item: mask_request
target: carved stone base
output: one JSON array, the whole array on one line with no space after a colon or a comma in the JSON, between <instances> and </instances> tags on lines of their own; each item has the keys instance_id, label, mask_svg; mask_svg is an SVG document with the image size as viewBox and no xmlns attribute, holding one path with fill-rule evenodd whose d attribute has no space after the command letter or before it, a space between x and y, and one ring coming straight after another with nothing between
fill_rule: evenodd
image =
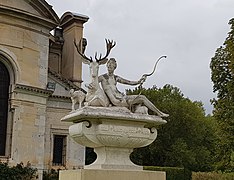
<instances>
[{"instance_id":1,"label":"carved stone base","mask_svg":"<svg viewBox=\"0 0 234 180\"><path fill-rule=\"evenodd\" d=\"M69 127L69 133L72 138L78 143L85 146L94 148L94 150L97 154L97 158L95 162L89 166L85 166L85 169L127 169L142 170L142 167L136 165L131 162L129 156L133 149L146 146L152 143L156 139L157 133L156 126L167 122L160 117L140 114L131 113L128 109L124 108L105 108L89 107L85 107L74 112L66 116L61 120L66 121L71 121L75 123L75 124Z\"/></svg>"}]
</instances>

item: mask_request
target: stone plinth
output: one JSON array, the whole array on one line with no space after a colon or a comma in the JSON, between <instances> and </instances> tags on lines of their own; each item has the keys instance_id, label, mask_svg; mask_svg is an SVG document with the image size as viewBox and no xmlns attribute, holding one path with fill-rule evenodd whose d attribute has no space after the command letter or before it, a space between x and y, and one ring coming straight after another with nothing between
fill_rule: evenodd
<instances>
[{"instance_id":1,"label":"stone plinth","mask_svg":"<svg viewBox=\"0 0 234 180\"><path fill-rule=\"evenodd\" d=\"M144 147L150 144L155 140L157 136L157 132L156 127L167 122L160 117L149 115L138 114L130 112L127 108L119 107L110 107L106 108L102 107L84 107L73 112L63 118L62 117L62 121L72 122L76 124L70 126L69 131L70 136L78 143L85 146L92 147L96 153L97 157L96 161L92 164L84 167L86 169L116 169L143 170L142 166L138 166L132 163L129 157L134 148Z\"/></svg>"},{"instance_id":2,"label":"stone plinth","mask_svg":"<svg viewBox=\"0 0 234 180\"><path fill-rule=\"evenodd\" d=\"M79 170L74 170L60 171L59 176L59 180L166 180L166 174L165 172L155 171L136 171L114 170L101 170L85 169L81 169Z\"/></svg>"}]
</instances>

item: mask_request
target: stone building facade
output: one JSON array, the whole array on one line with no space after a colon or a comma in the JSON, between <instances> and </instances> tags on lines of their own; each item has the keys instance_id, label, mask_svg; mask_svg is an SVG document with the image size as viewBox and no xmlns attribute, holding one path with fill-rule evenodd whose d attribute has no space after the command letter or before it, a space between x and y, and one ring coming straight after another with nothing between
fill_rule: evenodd
<instances>
[{"instance_id":1,"label":"stone building facade","mask_svg":"<svg viewBox=\"0 0 234 180\"><path fill-rule=\"evenodd\" d=\"M60 19L49 4L44 0L0 0L0 106L0 161L5 161L12 165L22 162L26 164L29 162L38 169L40 174L44 170L54 168L81 168L84 164L84 147L76 144L68 135L68 128L70 124L62 122L59 120L71 111L71 104L69 96L69 91L71 88L80 89L82 80L82 68L81 60L77 53L73 43L74 38L81 39L83 35L83 24L88 21L88 17L82 15L66 12ZM52 29L54 32L53 36L51 33Z\"/></svg>"}]
</instances>

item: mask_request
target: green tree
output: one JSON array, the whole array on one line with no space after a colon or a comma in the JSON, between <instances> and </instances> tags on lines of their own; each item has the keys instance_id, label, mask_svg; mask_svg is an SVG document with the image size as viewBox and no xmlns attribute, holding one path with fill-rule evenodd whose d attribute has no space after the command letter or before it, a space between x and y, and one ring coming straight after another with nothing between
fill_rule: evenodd
<instances>
[{"instance_id":1,"label":"green tree","mask_svg":"<svg viewBox=\"0 0 234 180\"><path fill-rule=\"evenodd\" d=\"M217 164L218 169L225 171L234 171L234 164L233 160L234 148L234 19L232 19L228 22L231 26L231 30L228 34L228 36L225 41L223 45L217 49L215 54L211 61L210 65L211 71L211 78L213 82L213 91L217 93L217 99L213 99L212 102L214 106L214 116L219 123L221 130L220 137L222 141L219 147L219 154L216 159L220 162Z\"/></svg>"},{"instance_id":2,"label":"green tree","mask_svg":"<svg viewBox=\"0 0 234 180\"><path fill-rule=\"evenodd\" d=\"M141 90L137 89L133 91L129 90L127 92L131 94L139 94L139 93L143 94L161 110L170 115L167 119L167 124L158 127L158 137L152 144L146 147L138 149L135 149L130 158L136 163L142 165L167 166L173 166L184 167L194 171L208 171L213 170L213 166L216 149L215 149L217 138L215 132L216 125L211 117L206 117L203 107L202 102L193 102L187 98L185 98L181 91L177 88L170 85L167 85L159 89L155 87Z\"/></svg>"}]
</instances>

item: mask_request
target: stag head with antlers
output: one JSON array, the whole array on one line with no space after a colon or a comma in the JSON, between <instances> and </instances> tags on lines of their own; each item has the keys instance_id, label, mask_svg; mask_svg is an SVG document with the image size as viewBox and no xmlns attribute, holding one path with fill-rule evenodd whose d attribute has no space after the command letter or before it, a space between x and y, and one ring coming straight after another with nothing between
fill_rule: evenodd
<instances>
[{"instance_id":1,"label":"stag head with antlers","mask_svg":"<svg viewBox=\"0 0 234 180\"><path fill-rule=\"evenodd\" d=\"M113 41L112 41L105 39L106 43L106 53L104 57L103 58L101 53L98 58L97 51L95 54L95 60L94 62L92 57L87 57L85 54L85 47L87 43L88 42L84 39L82 39L80 40L78 46L75 39L74 40L74 44L77 50L77 51L82 58L82 62L85 64L88 64L90 68L90 72L91 82L88 86L88 92L86 96L86 102L91 106L107 106L109 105L109 101L102 89L101 89L99 85L98 78L99 65L105 64L108 60L107 58L111 51L111 49L117 44Z\"/></svg>"},{"instance_id":2,"label":"stag head with antlers","mask_svg":"<svg viewBox=\"0 0 234 180\"><path fill-rule=\"evenodd\" d=\"M83 63L88 64L90 64L90 62L93 62L93 58L91 57L92 56L88 57L84 54L86 45L87 45L87 42L85 38L82 38L79 42L79 43L77 46L76 39L74 39L74 44L76 48L78 53L82 56L83 60L82 58ZM101 53L98 58L97 55L97 51L95 54L95 58L96 62L98 62L100 64L106 64L102 62L107 60L106 59L110 53L112 48L116 45L116 41L115 43L112 39L111 41L106 39L105 38L106 46L106 53L104 57L103 58Z\"/></svg>"}]
</instances>

